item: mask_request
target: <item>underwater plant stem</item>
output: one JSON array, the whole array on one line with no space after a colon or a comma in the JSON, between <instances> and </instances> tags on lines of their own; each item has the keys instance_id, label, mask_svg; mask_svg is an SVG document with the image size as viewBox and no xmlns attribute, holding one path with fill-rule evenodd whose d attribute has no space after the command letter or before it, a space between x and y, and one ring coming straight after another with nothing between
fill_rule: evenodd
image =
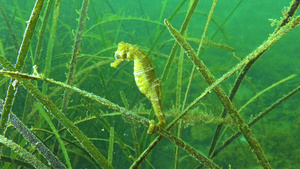
<instances>
[{"instance_id":1,"label":"underwater plant stem","mask_svg":"<svg viewBox=\"0 0 300 169\"><path fill-rule=\"evenodd\" d=\"M15 67L18 70L16 71L21 71L22 68L24 63L27 52L28 51L31 40L32 37L35 29L36 24L40 15L42 8L43 8L44 0L37 0L35 3L34 7L30 16L30 18L27 26L25 30L24 36L22 42L19 52L17 60Z\"/></svg>"},{"instance_id":2,"label":"underwater plant stem","mask_svg":"<svg viewBox=\"0 0 300 169\"><path fill-rule=\"evenodd\" d=\"M179 138L172 135L167 131L160 128L156 128L158 129L157 133L161 136L156 137L154 141L152 141L144 151L136 160L130 167L131 168L137 168L140 164L147 156L150 152L160 141L163 137L167 138L168 139L176 145L183 149L193 157L199 161L205 166L209 168L220 168L220 167L208 158L200 153L195 149Z\"/></svg>"},{"instance_id":3,"label":"underwater plant stem","mask_svg":"<svg viewBox=\"0 0 300 169\"><path fill-rule=\"evenodd\" d=\"M298 9L300 4L300 0L291 0L293 1L289 4L291 4L289 8L289 9L288 13L286 10L287 13L284 13L284 18L282 19L280 24L278 24L278 26L274 32L276 32L283 26L288 23L290 18L294 16L296 14L296 10Z\"/></svg>"},{"instance_id":4,"label":"underwater plant stem","mask_svg":"<svg viewBox=\"0 0 300 169\"><path fill-rule=\"evenodd\" d=\"M245 107L259 97L260 95L276 86L289 80L297 76L296 74L293 74L271 85L258 93L250 99L243 105L239 108L238 112L240 113Z\"/></svg>"},{"instance_id":5,"label":"underwater plant stem","mask_svg":"<svg viewBox=\"0 0 300 169\"><path fill-rule=\"evenodd\" d=\"M249 127L253 126L255 124L265 116L268 114L277 107L281 104L300 91L300 86L299 86L292 91L286 95L279 99L269 107L263 112L261 113L256 117L249 123L248 122ZM241 135L241 132L238 132L236 133L228 139L218 148L212 153L211 158L214 158L216 156L225 148L237 138Z\"/></svg>"},{"instance_id":6,"label":"underwater plant stem","mask_svg":"<svg viewBox=\"0 0 300 169\"><path fill-rule=\"evenodd\" d=\"M35 28L37 22L41 11L43 6L44 0L37 0L32 11L27 27L26 27L22 42L19 50L15 67L17 71L21 72L21 70L25 61L25 58L28 51L29 47ZM0 126L0 135L1 133L2 135L5 130L6 124L8 120L9 112L11 111L13 103L15 93L17 90L17 84L16 86L12 83L17 82L12 79L11 78L8 88L2 115L1 117Z\"/></svg>"},{"instance_id":7,"label":"underwater plant stem","mask_svg":"<svg viewBox=\"0 0 300 169\"><path fill-rule=\"evenodd\" d=\"M21 26L21 29L25 29L26 27L26 25L27 23L23 21L27 21L24 19L24 15L21 11L19 4L20 3L16 1L18 0L12 0L13 2L13 7L14 5L16 12L15 10L15 15L19 18L21 18L19 19L23 22L20 22Z\"/></svg>"},{"instance_id":8,"label":"underwater plant stem","mask_svg":"<svg viewBox=\"0 0 300 169\"><path fill-rule=\"evenodd\" d=\"M265 48L261 49L262 50L257 50L246 57L249 57L250 55L254 55L256 56L247 63L246 64L240 73L233 86L230 92L229 100L230 98L231 102L234 98L243 80L250 69L255 62L273 45L266 45ZM275 30L272 35L273 35L279 31L280 29L281 28L291 20L291 17L294 16L296 9L298 9L299 5L299 0L293 0L293 3L292 1L287 15L282 18L281 22ZM209 157L213 152L215 147L220 133L223 125L222 122L220 125L219 123L215 131L214 135L209 152ZM226 117L227 113L226 109L224 109L222 113L221 117L224 118Z\"/></svg>"},{"instance_id":9,"label":"underwater plant stem","mask_svg":"<svg viewBox=\"0 0 300 169\"><path fill-rule=\"evenodd\" d=\"M214 0L212 4L212 6L207 18L207 21L202 35L199 45L196 56L198 56L199 57L202 46L207 32L209 24L211 20L214 10L216 6L217 0ZM196 67L195 66L194 64L192 74L191 73L191 78L192 78ZM189 86L186 88L189 89L191 87ZM190 90L187 90L187 91L188 92ZM191 85L191 83L188 84Z\"/></svg>"},{"instance_id":10,"label":"underwater plant stem","mask_svg":"<svg viewBox=\"0 0 300 169\"><path fill-rule=\"evenodd\" d=\"M20 146L16 143L15 143L11 140L9 140L5 137L2 135L0 135L0 143L5 145L6 146L10 148L21 157L25 159L25 160L36 168L43 169L50 169L47 166L30 153L26 150Z\"/></svg>"},{"instance_id":11,"label":"underwater plant stem","mask_svg":"<svg viewBox=\"0 0 300 169\"><path fill-rule=\"evenodd\" d=\"M150 48L148 53L147 54L149 57L152 51L156 45L158 41L166 29L167 28L163 27L160 32L156 37ZM181 2L177 7L170 17L167 19L172 20L173 18L181 8L186 1L187 0L182 0Z\"/></svg>"},{"instance_id":12,"label":"underwater plant stem","mask_svg":"<svg viewBox=\"0 0 300 169\"><path fill-rule=\"evenodd\" d=\"M143 8L142 3L141 5L141 0L137 0L139 4L139 8L141 12L141 16L145 18L147 17L147 16L144 11ZM149 38L151 34L150 33L148 23L145 22L145 25ZM158 20L161 21L161 20L162 19ZM116 44L115 42L114 44Z\"/></svg>"},{"instance_id":13,"label":"underwater plant stem","mask_svg":"<svg viewBox=\"0 0 300 169\"><path fill-rule=\"evenodd\" d=\"M45 61L44 76L49 78L51 66L53 54L53 49L56 37L56 31L59 14L60 10L61 0L55 0L54 11L53 13L51 27L50 31L50 35L47 46L46 59L45 57L46 63ZM57 154L59 142L56 140L55 139L53 151L55 155ZM47 83L43 83L42 88L42 92L45 94L47 94L48 90L48 85ZM60 125L60 123L57 124Z\"/></svg>"},{"instance_id":14,"label":"underwater plant stem","mask_svg":"<svg viewBox=\"0 0 300 169\"><path fill-rule=\"evenodd\" d=\"M201 39L199 43L199 46L197 52L197 56L199 56L201 48L204 42L205 43L209 45L214 44L211 46L217 46L218 48L218 44L215 44L211 42L203 40L205 39L205 36L211 19L212 17L213 12L216 5L216 1L214 1L212 5L212 7L208 16L208 17L203 34ZM182 111L183 111L185 107L188 96L191 86L192 82L191 84L194 74L195 70L195 66L193 66L187 87L185 94L184 100L182 106L183 104ZM223 46L219 47L222 48L232 50L234 51L235 50L229 47L221 47Z\"/></svg>"},{"instance_id":15,"label":"underwater plant stem","mask_svg":"<svg viewBox=\"0 0 300 169\"><path fill-rule=\"evenodd\" d=\"M160 15L158 21L159 22L161 22L162 21L162 17L165 10L166 5L168 1L169 0L165 0L161 10ZM157 25L156 30L156 37L158 37L160 25Z\"/></svg>"},{"instance_id":16,"label":"underwater plant stem","mask_svg":"<svg viewBox=\"0 0 300 169\"><path fill-rule=\"evenodd\" d=\"M172 50L168 59L161 78L161 82L163 85L168 76L171 66L172 63L179 47L179 44L176 42L175 42L172 48ZM193 3L189 9L180 30L180 34L182 35L186 32L188 25L189 24L193 14L196 9L197 6L200 0L194 0Z\"/></svg>"},{"instance_id":17,"label":"underwater plant stem","mask_svg":"<svg viewBox=\"0 0 300 169\"><path fill-rule=\"evenodd\" d=\"M193 66L192 71L191 71L187 87L185 93L184 99L182 105L182 111L185 109L186 103L188 99L189 94L191 87L192 82L194 75L196 69L194 65Z\"/></svg>"},{"instance_id":18,"label":"underwater plant stem","mask_svg":"<svg viewBox=\"0 0 300 169\"><path fill-rule=\"evenodd\" d=\"M60 8L61 0L56 0L54 10L54 12L51 25L50 35L47 47L45 67L44 70L44 75L45 77L49 77L50 73L51 66L51 62L53 55L53 49L56 37L56 31L59 14ZM43 83L42 90L44 94L46 94L48 90L48 85L47 83Z\"/></svg>"},{"instance_id":19,"label":"underwater plant stem","mask_svg":"<svg viewBox=\"0 0 300 169\"><path fill-rule=\"evenodd\" d=\"M70 67L69 69L69 73L67 78L67 82L65 82L69 85L73 85L74 80L74 76L76 68L77 62L77 58L79 55L79 54L81 47L82 36L87 15L89 0L83 0L83 2L79 20L76 36L74 44L73 49ZM70 90L68 89L66 89L64 94L62 108L62 112L65 113L67 112L68 102L69 104Z\"/></svg>"},{"instance_id":20,"label":"underwater plant stem","mask_svg":"<svg viewBox=\"0 0 300 169\"><path fill-rule=\"evenodd\" d=\"M140 153L139 142L137 136L136 127L137 129L136 123L132 123L130 124L131 128L131 131L133 139L134 145L135 157L139 157L138 156ZM125 95L123 91L120 91L121 101L122 99L123 104L125 107L125 108L129 110L129 107L128 100L127 100Z\"/></svg>"},{"instance_id":21,"label":"underwater plant stem","mask_svg":"<svg viewBox=\"0 0 300 169\"><path fill-rule=\"evenodd\" d=\"M236 109L225 93L222 89L220 85L217 85L213 90L216 94L227 111L228 111L232 118L235 124L242 133L246 139L252 150L256 155L260 165L265 168L271 168L271 167L260 145L253 134L252 133L248 125L245 124L243 119L238 113ZM166 26L169 30L171 34L184 49L186 53L189 57L198 70L202 75L204 79L209 85L213 84L216 80L215 79L212 75L209 70L205 65L197 56L195 52L191 47L185 40L183 36L173 28L168 20L165 20L165 24Z\"/></svg>"},{"instance_id":22,"label":"underwater plant stem","mask_svg":"<svg viewBox=\"0 0 300 169\"><path fill-rule=\"evenodd\" d=\"M112 5L111 5L109 0L105 0L108 6L111 10L113 14L116 14L115 10L114 10ZM122 28L124 28L122 29L126 31L126 29L122 21L120 23ZM134 41L135 41L135 39L131 39Z\"/></svg>"},{"instance_id":23,"label":"underwater plant stem","mask_svg":"<svg viewBox=\"0 0 300 169\"><path fill-rule=\"evenodd\" d=\"M31 164L24 161L12 158L7 156L1 155L1 157L0 161L9 163L13 163L20 166L30 169L37 169L32 165Z\"/></svg>"},{"instance_id":24,"label":"underwater plant stem","mask_svg":"<svg viewBox=\"0 0 300 169\"><path fill-rule=\"evenodd\" d=\"M178 67L177 76L176 93L176 110L179 111L180 111L181 107L180 102L181 104L181 100L182 94L181 95L182 88L182 78L183 66L184 54L184 50L182 49L181 48L180 53L178 59ZM175 148L174 157L174 169L178 169L179 168L180 150L178 146L176 144ZM182 124L183 122L184 121L180 120L175 130L176 135L179 139L180 138L182 133L182 129L183 125ZM185 35L186 37L186 32ZM184 106L183 104L182 106Z\"/></svg>"},{"instance_id":25,"label":"underwater plant stem","mask_svg":"<svg viewBox=\"0 0 300 169\"><path fill-rule=\"evenodd\" d=\"M148 155L158 143L162 140L163 136L157 136L148 146L135 160L130 167L130 169L134 169L138 168L139 165L145 160Z\"/></svg>"},{"instance_id":26,"label":"underwater plant stem","mask_svg":"<svg viewBox=\"0 0 300 169\"><path fill-rule=\"evenodd\" d=\"M51 11L50 13L54 0L49 0L46 6L46 8L42 23L41 27L39 31L38 37L38 41L36 46L34 62L34 66L36 64L38 64L40 57L42 49L42 46L44 38L45 30L46 30L47 22L49 18Z\"/></svg>"},{"instance_id":27,"label":"underwater plant stem","mask_svg":"<svg viewBox=\"0 0 300 169\"><path fill-rule=\"evenodd\" d=\"M204 31L203 32L202 37L200 41L197 53L197 56L199 56L206 34L211 18L217 2L217 0L214 0L212 4L211 10L210 10L207 21L205 27ZM182 111L184 111L185 106L189 91L190 91L191 85L191 84L195 70L195 66L193 66L192 71L190 76L188 85L186 91L185 98L182 105ZM181 118L178 127L178 137L179 137L182 130L182 120ZM176 146L175 153L176 158L175 159L179 160L179 151ZM178 168L178 161L175 161L175 167ZM179 55L182 56L181 60L178 63L183 62L183 58L183 54ZM182 70L182 69L181 67L177 68ZM182 76L178 76L181 78L182 78ZM181 86L180 89L181 91Z\"/></svg>"},{"instance_id":28,"label":"underwater plant stem","mask_svg":"<svg viewBox=\"0 0 300 169\"><path fill-rule=\"evenodd\" d=\"M52 101L28 81L24 80L21 82L25 89L29 91L40 103L44 105L47 110L59 120L78 141L94 159L104 168L113 168L111 165L99 151L90 141L79 129L75 124L68 119L55 105Z\"/></svg>"},{"instance_id":29,"label":"underwater plant stem","mask_svg":"<svg viewBox=\"0 0 300 169\"><path fill-rule=\"evenodd\" d=\"M228 20L240 5L243 0L239 0L239 1L232 10L226 18L221 24L222 25L218 26L218 28L211 37L210 39L212 40L215 36L223 27L223 26Z\"/></svg>"},{"instance_id":30,"label":"underwater plant stem","mask_svg":"<svg viewBox=\"0 0 300 169\"><path fill-rule=\"evenodd\" d=\"M62 151L66 162L68 167L68 169L72 169L72 167L69 156L63 141L62 140L60 135L59 134L57 129L56 129L49 116L50 116L50 114L45 112L45 111L41 105L37 102L35 102L34 105L38 108L39 112L41 115L45 120L50 127L57 140L59 143L61 150Z\"/></svg>"},{"instance_id":31,"label":"underwater plant stem","mask_svg":"<svg viewBox=\"0 0 300 169\"><path fill-rule=\"evenodd\" d=\"M181 99L182 95L181 96L182 84L182 79L183 65L184 55L184 51L182 50L180 50L180 53L178 59L178 65L177 63L178 67L177 76L176 93L176 110L179 110L180 108Z\"/></svg>"},{"instance_id":32,"label":"underwater plant stem","mask_svg":"<svg viewBox=\"0 0 300 169\"><path fill-rule=\"evenodd\" d=\"M221 130L222 125L218 125L214 135L213 141L212 141L209 153L209 157L212 158L228 145L234 140L242 134L239 131L237 136L237 133L229 139L220 147L216 150L215 149L216 144L219 136L219 134ZM294 74L277 82L273 84L257 94L257 95L251 98L245 105L241 106L241 107L238 112L239 112L247 105L256 98L263 93L276 86L292 78L296 77L296 74ZM263 113L256 117L252 122L251 122L248 124L250 128L253 124L253 121L254 121L255 121L254 124L255 123L259 120L254 120L256 119L260 119L265 115L262 116L261 115L266 113ZM223 115L225 110L224 110L222 115ZM222 118L226 118L224 117L222 116ZM232 99L232 97L229 98ZM274 109L273 107L272 111ZM230 96L232 96L231 94ZM282 103L281 101L280 103ZM259 118L260 116L261 118Z\"/></svg>"},{"instance_id":33,"label":"underwater plant stem","mask_svg":"<svg viewBox=\"0 0 300 169\"><path fill-rule=\"evenodd\" d=\"M23 80L21 83L27 91L29 91L33 97L35 97L45 108L50 113L57 118L58 121L64 125L69 132L71 134L75 137L82 146L91 156L99 164L104 168L110 169L114 168L111 165L99 151L91 141L80 131L78 127L65 116L47 96L42 93L39 89L30 82L27 80ZM40 79L44 79L45 82L51 83L51 79L50 81L48 81L41 75L36 76L18 73L15 72L16 77L11 74L14 78L22 78L36 80ZM16 71L16 70L11 63L2 56L0 54L0 62L7 70ZM60 82L59 81L58 86L64 85L63 86L67 84L65 84ZM0 75L4 75L6 74L2 71L0 71ZM5 75L10 76L9 75L9 73ZM70 90L73 87L69 87Z\"/></svg>"},{"instance_id":34,"label":"underwater plant stem","mask_svg":"<svg viewBox=\"0 0 300 169\"><path fill-rule=\"evenodd\" d=\"M199 46L197 52L197 56L199 56L200 52L204 42L204 40L206 36L206 35L209 25L210 22L215 8L217 3L217 0L214 0L212 4L211 9L208 15L206 24L201 38Z\"/></svg>"},{"instance_id":35,"label":"underwater plant stem","mask_svg":"<svg viewBox=\"0 0 300 169\"><path fill-rule=\"evenodd\" d=\"M204 41L208 28L209 24L212 18L212 15L214 11L217 1L218 0L214 0L212 4L212 5L211 9L207 18L207 21L201 38L197 52L197 56L199 56L201 49L203 45L204 42L205 44L205 39ZM183 109L186 103L187 97L188 99L188 94L190 90L191 86L192 82L191 84L194 74L196 68L195 65L194 65L192 69L191 75L190 76L188 85L186 91L185 98L183 104Z\"/></svg>"},{"instance_id":36,"label":"underwater plant stem","mask_svg":"<svg viewBox=\"0 0 300 169\"><path fill-rule=\"evenodd\" d=\"M67 167L66 166L43 144L43 142L38 139L23 123L11 112L10 115L10 121L14 126L23 136L28 141L35 147L39 150L40 153L50 162L53 167L62 169Z\"/></svg>"},{"instance_id":37,"label":"underwater plant stem","mask_svg":"<svg viewBox=\"0 0 300 169\"><path fill-rule=\"evenodd\" d=\"M40 103L44 105L46 109L58 119L68 130L79 142L90 154L103 168L112 168L112 167L105 158L98 150L79 129L62 113L58 109L52 101L41 92L31 83L27 80L23 80L24 79L41 80L45 82L53 84L61 87L70 89L76 92L85 97L87 97L104 105L111 109L112 109L121 113L125 116L139 123L149 127L150 121L144 117L138 115L103 98L92 93L89 93L80 89L76 87L71 86L64 83L45 78L41 75L35 76L22 73L5 71L0 71L0 76L6 76L23 79L22 80L21 82L25 89L29 91ZM167 131L158 127L154 127L156 132L161 135L159 139L165 137L180 147L192 156L201 162L203 162L205 166L216 166L217 169L218 166L206 157L190 146L179 138L173 136ZM169 127L169 125L167 128L168 130L173 126ZM158 143L154 143L154 145Z\"/></svg>"},{"instance_id":38,"label":"underwater plant stem","mask_svg":"<svg viewBox=\"0 0 300 169\"><path fill-rule=\"evenodd\" d=\"M180 154L180 150L178 145L175 146L174 159L174 169L179 169ZM176 133L177 138L180 138L182 134L183 122L183 121L181 118L177 126Z\"/></svg>"},{"instance_id":39,"label":"underwater plant stem","mask_svg":"<svg viewBox=\"0 0 300 169\"><path fill-rule=\"evenodd\" d=\"M114 134L115 136L114 131L114 127L110 127L110 133L109 142L108 157L108 161L111 165L113 160L114 145Z\"/></svg>"},{"instance_id":40,"label":"underwater plant stem","mask_svg":"<svg viewBox=\"0 0 300 169\"><path fill-rule=\"evenodd\" d=\"M68 84L72 85L74 80L74 74L76 69L77 59L78 55L79 57L79 53L81 49L81 45L83 36L82 35L84 31L85 22L87 17L88 6L89 4L89 0L83 0L83 2L82 7L78 24L78 27L74 44L73 48L71 64L68 77L67 84Z\"/></svg>"},{"instance_id":41,"label":"underwater plant stem","mask_svg":"<svg viewBox=\"0 0 300 169\"><path fill-rule=\"evenodd\" d=\"M87 15L89 0L83 0L80 14L80 18L79 18L77 31L73 48L70 66L69 69L69 71L66 84L73 85L74 80L74 76L76 68L77 62L77 58L79 55L79 54L81 47L82 36L84 29L85 22ZM63 97L63 101L61 111L64 115L65 113L66 115L70 97L70 90L66 88ZM58 144L57 140L56 142L55 140L54 153L56 153L57 152ZM60 122L58 125L58 128L60 128Z\"/></svg>"},{"instance_id":42,"label":"underwater plant stem","mask_svg":"<svg viewBox=\"0 0 300 169\"><path fill-rule=\"evenodd\" d=\"M178 116L170 123L168 125L166 128L167 132L168 131L187 113L203 98L208 94L218 85L225 80L227 79L225 78L227 77L223 76L214 83L205 89L205 91L191 103L186 107L182 113ZM159 136L154 139L142 153L136 160L132 165L131 168L137 167L147 156L158 143L163 137L161 136Z\"/></svg>"},{"instance_id":43,"label":"underwater plant stem","mask_svg":"<svg viewBox=\"0 0 300 169\"><path fill-rule=\"evenodd\" d=\"M202 163L205 167L215 169L219 169L220 167L204 155L203 155L194 148L187 143L182 140L179 138L175 136L174 136L169 132L160 128L157 128L157 133L162 136L168 139L175 144L187 152L193 157Z\"/></svg>"},{"instance_id":44,"label":"underwater plant stem","mask_svg":"<svg viewBox=\"0 0 300 169\"><path fill-rule=\"evenodd\" d=\"M100 121L107 131L109 131L111 127L109 123L93 108L93 106L88 103L89 102L84 99L81 99L81 102L87 110L88 110ZM117 133L114 133L114 136L116 141L122 150L126 158L129 162L132 162L129 157L132 156L132 155L128 147L122 140Z\"/></svg>"},{"instance_id":45,"label":"underwater plant stem","mask_svg":"<svg viewBox=\"0 0 300 169\"><path fill-rule=\"evenodd\" d=\"M11 27L10 23L4 10L2 6L2 4L4 3L0 2L0 11L3 18L10 34L14 44L16 50L18 50L19 47L17 39Z\"/></svg>"},{"instance_id":46,"label":"underwater plant stem","mask_svg":"<svg viewBox=\"0 0 300 169\"><path fill-rule=\"evenodd\" d=\"M10 116L10 121L14 126L23 136L28 141L41 152L41 153L54 167L59 168L66 168L57 158L35 135L14 115L11 111ZM9 70L16 71L16 69L7 59L2 56L0 56L0 62L5 68Z\"/></svg>"}]
</instances>

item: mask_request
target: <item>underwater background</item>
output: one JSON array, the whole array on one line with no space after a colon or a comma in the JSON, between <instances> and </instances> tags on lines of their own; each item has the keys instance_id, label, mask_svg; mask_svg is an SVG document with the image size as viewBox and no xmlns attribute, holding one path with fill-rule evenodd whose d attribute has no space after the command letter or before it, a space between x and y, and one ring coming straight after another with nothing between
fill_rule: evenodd
<instances>
[{"instance_id":1,"label":"underwater background","mask_svg":"<svg viewBox=\"0 0 300 169\"><path fill-rule=\"evenodd\" d=\"M300 90L299 27L299 16L288 12L298 8L299 0L278 1L208 0L175 1L139 0L118 1L100 0L70 0L66 1L54 0L0 0L0 36L0 98L4 100L0 104L3 108L0 125L1 139L1 153L0 164L1 168L48 168L148 168L241 168L250 169L271 166L275 168L298 168L300 164L300 96L296 93ZM136 85L133 73L133 61L123 63L116 68L111 67L118 44L122 41L137 46L147 54L155 68L155 73L162 83L162 105L169 126L181 113L186 112L169 131L160 129L153 135L147 135L149 120L153 119L157 122L151 103ZM164 25L164 19L168 19L174 28L178 31L185 27L184 37L215 79L226 77L219 85L228 97L246 65L248 56L259 56L244 76L232 102L233 108L244 121L238 124L228 113L224 119L221 115L224 110L220 96L207 87L211 85L195 67L198 63L192 61L181 46L174 47L177 42ZM242 128L238 125L250 123L252 134L249 139L255 139L263 151L259 152L251 146L245 132L228 144L228 140ZM260 45L273 39L278 38L273 45L265 46L258 52ZM213 12L206 32L205 28L210 11ZM219 135L215 136L216 126L222 126ZM235 72L230 71L242 62L244 63ZM205 96L199 101L195 102L205 91ZM285 18L288 26L280 25ZM190 12L190 22L184 22ZM50 149L48 153L43 153L45 148ZM211 149L212 142L215 142L215 148ZM259 120L251 124L259 116ZM213 151L218 152L212 157ZM202 44L198 54L199 44ZM216 5L212 11L212 4ZM38 143L33 137L39 139ZM262 162L265 157L267 161Z\"/></svg>"}]
</instances>

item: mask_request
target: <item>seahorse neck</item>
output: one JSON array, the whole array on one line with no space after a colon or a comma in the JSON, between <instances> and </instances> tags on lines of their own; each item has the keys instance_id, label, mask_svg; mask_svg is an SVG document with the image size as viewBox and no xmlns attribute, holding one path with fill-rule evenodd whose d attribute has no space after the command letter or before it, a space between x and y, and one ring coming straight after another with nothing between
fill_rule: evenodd
<instances>
[{"instance_id":1,"label":"seahorse neck","mask_svg":"<svg viewBox=\"0 0 300 169\"><path fill-rule=\"evenodd\" d=\"M142 60L146 57L147 57L145 53L135 45L131 48L133 48L132 52L133 56L133 59L136 60Z\"/></svg>"}]
</instances>

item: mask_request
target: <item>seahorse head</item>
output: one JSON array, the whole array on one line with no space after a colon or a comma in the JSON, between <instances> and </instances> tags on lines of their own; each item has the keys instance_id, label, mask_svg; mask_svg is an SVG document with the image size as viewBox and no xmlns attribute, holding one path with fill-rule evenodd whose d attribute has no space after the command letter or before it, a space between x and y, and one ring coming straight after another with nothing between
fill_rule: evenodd
<instances>
[{"instance_id":1,"label":"seahorse head","mask_svg":"<svg viewBox=\"0 0 300 169\"><path fill-rule=\"evenodd\" d=\"M131 59L130 53L130 49L131 45L122 41L118 45L118 47L116 51L114 56L116 60L112 63L110 64L112 68L113 67L117 67L122 61L127 60L133 59L132 57Z\"/></svg>"}]
</instances>

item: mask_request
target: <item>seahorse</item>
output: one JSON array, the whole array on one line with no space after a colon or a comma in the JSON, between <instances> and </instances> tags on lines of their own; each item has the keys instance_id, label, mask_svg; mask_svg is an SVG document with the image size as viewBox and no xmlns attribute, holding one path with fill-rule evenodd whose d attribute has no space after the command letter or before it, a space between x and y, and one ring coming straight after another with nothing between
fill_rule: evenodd
<instances>
[{"instance_id":1,"label":"seahorse","mask_svg":"<svg viewBox=\"0 0 300 169\"><path fill-rule=\"evenodd\" d=\"M161 84L159 80L155 75L154 67L150 60L147 56L137 45L133 45L126 43L122 41L118 45L117 51L116 51L114 56L115 60L112 64L111 62L111 67L116 67L122 62L126 60L134 60L134 73L135 81L141 93L145 94L147 98L151 101L154 111L159 121L160 122L156 125L162 128L166 125L166 118L162 109L161 98ZM155 124L154 120L150 120L150 125L148 129L148 134L153 134Z\"/></svg>"}]
</instances>

